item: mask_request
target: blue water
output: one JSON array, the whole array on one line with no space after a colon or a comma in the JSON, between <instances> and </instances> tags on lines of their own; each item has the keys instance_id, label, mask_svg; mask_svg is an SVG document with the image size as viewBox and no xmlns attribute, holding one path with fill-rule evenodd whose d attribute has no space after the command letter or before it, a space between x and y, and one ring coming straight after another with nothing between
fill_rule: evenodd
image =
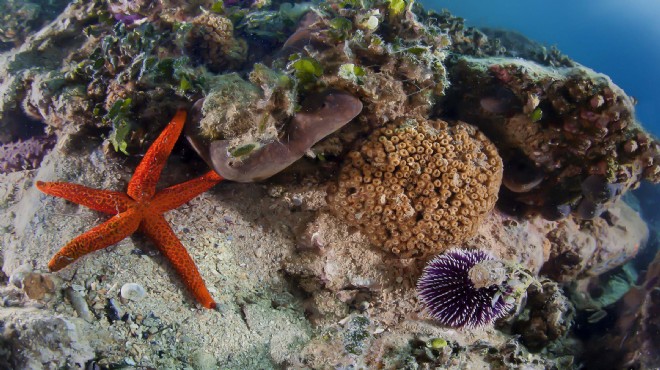
<instances>
[{"instance_id":1,"label":"blue water","mask_svg":"<svg viewBox=\"0 0 660 370\"><path fill-rule=\"evenodd\" d=\"M548 45L556 45L560 51L582 64L609 76L630 95L638 99L636 110L638 120L650 131L660 137L660 0L508 0L500 1L478 0L427 0L421 2L425 7L436 10L447 9L455 15L466 18L467 25L496 27L515 30L538 42Z\"/></svg>"}]
</instances>

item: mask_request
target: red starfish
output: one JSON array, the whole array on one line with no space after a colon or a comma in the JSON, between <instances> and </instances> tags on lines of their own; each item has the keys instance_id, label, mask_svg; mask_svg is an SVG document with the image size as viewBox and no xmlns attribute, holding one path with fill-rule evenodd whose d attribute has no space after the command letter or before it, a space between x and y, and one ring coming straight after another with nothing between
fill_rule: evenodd
<instances>
[{"instance_id":1,"label":"red starfish","mask_svg":"<svg viewBox=\"0 0 660 370\"><path fill-rule=\"evenodd\" d=\"M48 266L51 271L57 271L65 267L80 257L93 251L105 248L120 241L138 230L147 235L171 263L198 301L206 308L215 308L216 304L210 294L194 262L168 224L162 214L167 211L176 208L219 183L223 178L215 172L211 171L198 178L166 188L156 193L156 185L168 157L181 132L186 119L186 111L180 110L148 150L136 170L128 185L127 193L95 189L75 184L60 182L36 182L36 187L44 193L59 197L114 216L104 223L75 238L62 248L50 261Z\"/></svg>"}]
</instances>

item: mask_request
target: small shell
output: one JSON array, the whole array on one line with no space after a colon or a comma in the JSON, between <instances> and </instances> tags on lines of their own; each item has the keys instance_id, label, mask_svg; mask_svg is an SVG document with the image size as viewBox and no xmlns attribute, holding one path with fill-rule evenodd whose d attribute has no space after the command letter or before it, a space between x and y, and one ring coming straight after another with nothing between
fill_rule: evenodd
<instances>
[{"instance_id":1,"label":"small shell","mask_svg":"<svg viewBox=\"0 0 660 370\"><path fill-rule=\"evenodd\" d=\"M141 285L134 283L127 283L122 286L120 293L122 298L134 301L138 301L142 299L146 294L145 290Z\"/></svg>"}]
</instances>

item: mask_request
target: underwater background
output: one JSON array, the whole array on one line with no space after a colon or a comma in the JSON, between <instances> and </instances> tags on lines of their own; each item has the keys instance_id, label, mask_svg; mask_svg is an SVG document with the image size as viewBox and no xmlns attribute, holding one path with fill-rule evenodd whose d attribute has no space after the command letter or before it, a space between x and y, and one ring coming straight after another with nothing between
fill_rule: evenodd
<instances>
[{"instance_id":1,"label":"underwater background","mask_svg":"<svg viewBox=\"0 0 660 370\"><path fill-rule=\"evenodd\" d=\"M517 0L505 1L460 0L426 0L420 2L427 8L437 10L446 9L456 16L465 17L467 26L502 28L518 31L533 40L548 46L555 46L563 53L582 64L607 75L628 94L637 99L636 113L639 121L656 136L660 135L660 33L660 2L649 0L632 0L624 2L614 0L586 1L559 0L550 2Z\"/></svg>"},{"instance_id":2,"label":"underwater background","mask_svg":"<svg viewBox=\"0 0 660 370\"><path fill-rule=\"evenodd\" d=\"M660 369L660 108L659 77L660 5L645 0L616 1L327 0L0 0L0 257L0 368L23 369L536 369Z\"/></svg>"}]
</instances>

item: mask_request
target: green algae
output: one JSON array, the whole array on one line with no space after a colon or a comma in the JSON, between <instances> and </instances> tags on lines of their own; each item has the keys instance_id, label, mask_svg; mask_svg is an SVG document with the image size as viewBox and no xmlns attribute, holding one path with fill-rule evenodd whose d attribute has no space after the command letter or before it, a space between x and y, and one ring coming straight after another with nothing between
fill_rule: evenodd
<instances>
[{"instance_id":1,"label":"green algae","mask_svg":"<svg viewBox=\"0 0 660 370\"><path fill-rule=\"evenodd\" d=\"M125 99L120 99L115 102L103 119L112 126L112 131L109 137L109 139L115 151L128 155L129 154L127 150L129 136L132 130L133 122L130 117L131 115L132 99L129 98Z\"/></svg>"}]
</instances>

